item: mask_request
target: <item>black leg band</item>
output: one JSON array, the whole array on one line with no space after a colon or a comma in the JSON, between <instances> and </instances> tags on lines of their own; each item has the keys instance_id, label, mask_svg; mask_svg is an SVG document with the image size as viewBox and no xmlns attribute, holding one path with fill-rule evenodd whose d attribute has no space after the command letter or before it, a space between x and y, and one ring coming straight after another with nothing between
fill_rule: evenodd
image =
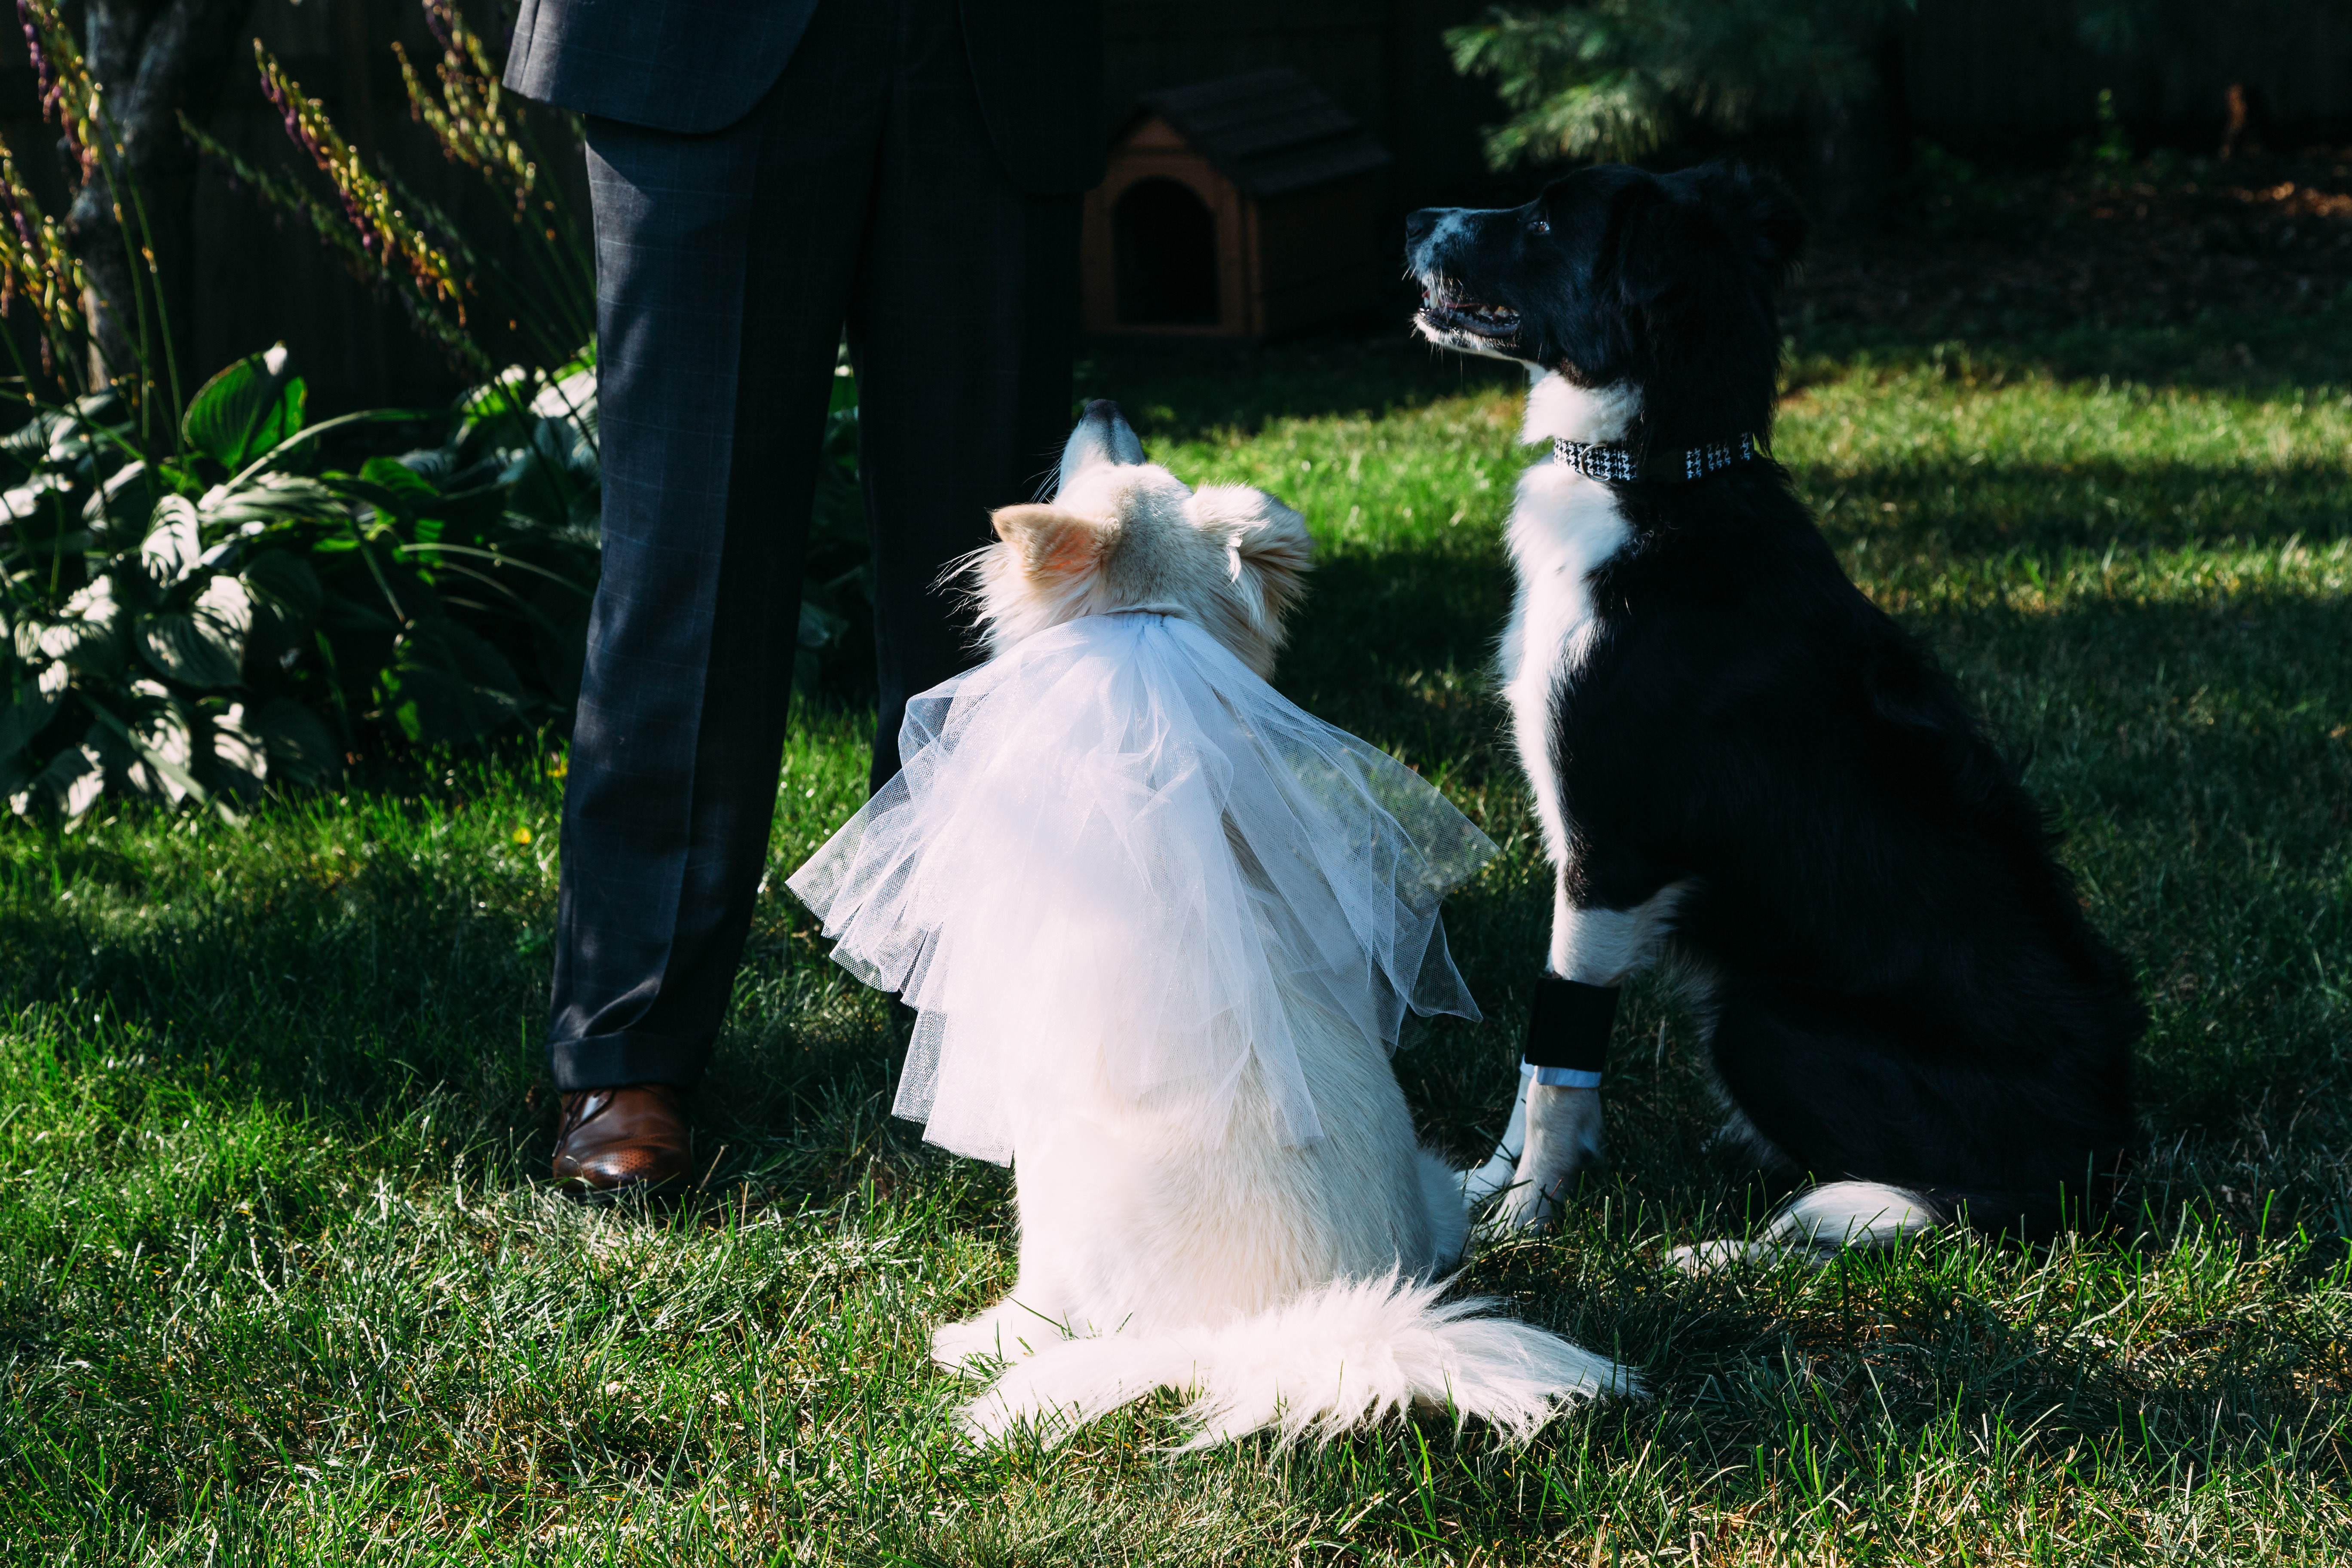
<instances>
[{"instance_id":1,"label":"black leg band","mask_svg":"<svg viewBox=\"0 0 2352 1568\"><path fill-rule=\"evenodd\" d=\"M1547 971L1539 976L1528 1026L1523 1060L1538 1068L1557 1068L1598 1074L1602 1070L1620 993L1617 987L1594 985L1559 977Z\"/></svg>"}]
</instances>

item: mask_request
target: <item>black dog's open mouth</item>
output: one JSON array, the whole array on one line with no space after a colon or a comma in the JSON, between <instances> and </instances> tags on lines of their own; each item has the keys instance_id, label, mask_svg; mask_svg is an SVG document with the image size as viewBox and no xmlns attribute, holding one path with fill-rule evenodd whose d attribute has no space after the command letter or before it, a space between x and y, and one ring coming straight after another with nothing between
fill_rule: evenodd
<instances>
[{"instance_id":1,"label":"black dog's open mouth","mask_svg":"<svg viewBox=\"0 0 2352 1568\"><path fill-rule=\"evenodd\" d=\"M1518 313L1508 307L1458 298L1442 284L1424 284L1420 316L1423 325L1435 331L1456 331L1495 341L1508 340L1517 334L1521 321Z\"/></svg>"}]
</instances>

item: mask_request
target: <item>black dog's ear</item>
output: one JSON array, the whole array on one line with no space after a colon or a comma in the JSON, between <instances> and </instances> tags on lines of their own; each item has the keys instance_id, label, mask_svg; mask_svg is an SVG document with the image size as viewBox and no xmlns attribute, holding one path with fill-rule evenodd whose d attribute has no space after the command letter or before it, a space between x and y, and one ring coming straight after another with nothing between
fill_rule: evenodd
<instances>
[{"instance_id":1,"label":"black dog's ear","mask_svg":"<svg viewBox=\"0 0 2352 1568\"><path fill-rule=\"evenodd\" d=\"M1774 172L1751 170L1737 163L1713 163L1672 177L1685 183L1742 250L1777 281L1781 280L1802 256L1810 227L1802 208L1785 181Z\"/></svg>"},{"instance_id":2,"label":"black dog's ear","mask_svg":"<svg viewBox=\"0 0 2352 1568\"><path fill-rule=\"evenodd\" d=\"M1769 264L1776 275L1784 277L1801 258L1809 236L1810 223L1793 193L1779 174L1769 173L1746 174L1748 217L1766 249Z\"/></svg>"},{"instance_id":3,"label":"black dog's ear","mask_svg":"<svg viewBox=\"0 0 2352 1568\"><path fill-rule=\"evenodd\" d=\"M1704 254L1752 268L1773 287L1782 283L1804 250L1809 226L1803 210L1784 181L1776 174L1719 161L1665 176L1649 190L1634 186L1621 198L1622 239L1617 261L1620 290L1629 304L1646 305L1694 279L1693 259Z\"/></svg>"},{"instance_id":4,"label":"black dog's ear","mask_svg":"<svg viewBox=\"0 0 2352 1568\"><path fill-rule=\"evenodd\" d=\"M1688 257L1700 239L1697 230L1704 221L1697 204L1664 189L1635 186L1618 197L1615 272L1618 292L1626 304L1639 308L1652 305L1674 290L1685 279L1685 269L1675 262Z\"/></svg>"},{"instance_id":5,"label":"black dog's ear","mask_svg":"<svg viewBox=\"0 0 2352 1568\"><path fill-rule=\"evenodd\" d=\"M1666 201L1632 218L1629 249L1655 253L1702 245L1730 252L1778 285L1804 253L1805 213L1780 175L1728 163L1711 163L1664 176ZM1638 275L1645 268L1629 258L1628 275Z\"/></svg>"}]
</instances>

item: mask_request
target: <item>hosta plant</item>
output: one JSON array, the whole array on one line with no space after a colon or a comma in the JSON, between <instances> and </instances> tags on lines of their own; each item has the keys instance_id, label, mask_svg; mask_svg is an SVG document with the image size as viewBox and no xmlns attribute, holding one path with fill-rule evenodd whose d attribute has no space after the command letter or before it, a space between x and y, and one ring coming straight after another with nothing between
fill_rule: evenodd
<instances>
[{"instance_id":1,"label":"hosta plant","mask_svg":"<svg viewBox=\"0 0 2352 1568\"><path fill-rule=\"evenodd\" d=\"M595 546L575 520L594 511L593 476L580 478L577 416L547 416L493 384L442 422L447 441L397 458L371 456L350 471L331 463L324 437L386 414L306 423L303 385L279 349L233 364L191 398L173 458L147 461L111 393L36 413L0 446L0 477L9 481L0 531L0 795L15 811L80 816L109 792L205 804L225 812L268 779L320 780L373 741L463 742L521 718L559 717L574 694Z\"/></svg>"}]
</instances>

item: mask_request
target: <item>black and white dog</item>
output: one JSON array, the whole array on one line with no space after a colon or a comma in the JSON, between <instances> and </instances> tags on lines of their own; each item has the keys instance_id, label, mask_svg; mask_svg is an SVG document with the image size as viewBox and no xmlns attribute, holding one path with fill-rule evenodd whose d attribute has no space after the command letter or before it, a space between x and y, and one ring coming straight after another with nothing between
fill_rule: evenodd
<instances>
[{"instance_id":1,"label":"black and white dog","mask_svg":"<svg viewBox=\"0 0 2352 1568\"><path fill-rule=\"evenodd\" d=\"M1777 181L1716 164L1664 176L1617 165L1574 173L1517 209L1424 209L1407 220L1409 264L1425 291L1418 330L1443 347L1524 363L1532 377L1523 438L1555 449L1522 477L1507 533L1518 585L1500 658L1516 736L1557 873L1555 925L1530 1027L1527 1094L1473 1194L1506 1188L1504 1224L1543 1224L1564 1183L1600 1154L1599 1063L1620 983L1653 961L1675 960L1703 996L1712 1062L1738 1131L1764 1163L1825 1182L1781 1209L1757 1247L1721 1243L1683 1259L1700 1266L1758 1253L1876 1243L1946 1222L2031 1238L2064 1229L2115 1175L2131 1136L2130 1054L2146 1021L2126 965L2087 924L2040 812L1946 673L1849 581L1768 449L1780 346L1773 294L1804 240L1802 213Z\"/></svg>"}]
</instances>

